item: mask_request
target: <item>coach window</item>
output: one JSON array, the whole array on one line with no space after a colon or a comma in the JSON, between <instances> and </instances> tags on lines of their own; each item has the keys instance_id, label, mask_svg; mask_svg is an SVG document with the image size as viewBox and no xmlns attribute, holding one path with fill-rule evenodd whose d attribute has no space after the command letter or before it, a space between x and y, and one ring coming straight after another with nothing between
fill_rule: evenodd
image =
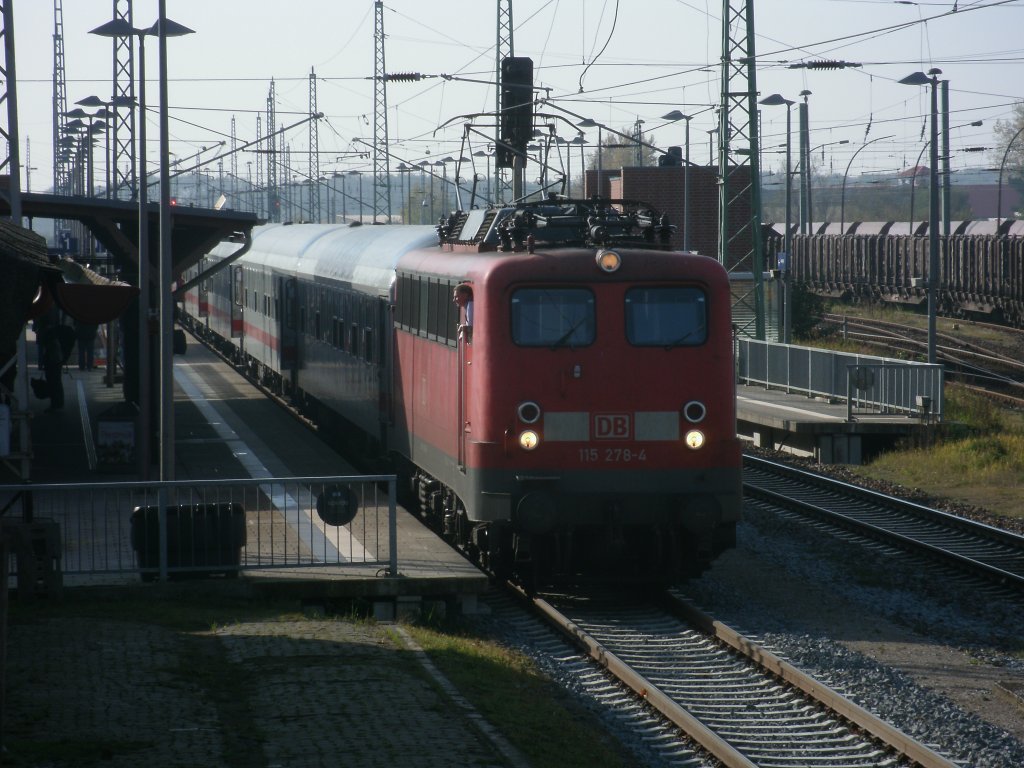
<instances>
[{"instance_id":1,"label":"coach window","mask_svg":"<svg viewBox=\"0 0 1024 768\"><path fill-rule=\"evenodd\" d=\"M707 338L707 305L705 293L698 287L666 287L633 288L626 292L625 303L626 337L629 343L639 346L691 346L703 344Z\"/></svg>"},{"instance_id":2,"label":"coach window","mask_svg":"<svg viewBox=\"0 0 1024 768\"><path fill-rule=\"evenodd\" d=\"M359 336L358 326L356 323L352 323L350 328L348 352L354 356L359 356L359 350L358 346Z\"/></svg>"},{"instance_id":3,"label":"coach window","mask_svg":"<svg viewBox=\"0 0 1024 768\"><path fill-rule=\"evenodd\" d=\"M522 346L579 347L593 343L595 335L595 298L589 290L577 288L521 288L512 294L512 336L515 343Z\"/></svg>"}]
</instances>

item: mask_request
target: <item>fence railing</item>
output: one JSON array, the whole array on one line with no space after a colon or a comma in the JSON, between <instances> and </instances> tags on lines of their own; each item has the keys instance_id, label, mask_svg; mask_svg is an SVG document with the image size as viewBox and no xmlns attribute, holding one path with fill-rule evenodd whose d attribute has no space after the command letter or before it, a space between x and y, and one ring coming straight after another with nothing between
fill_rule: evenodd
<instances>
[{"instance_id":1,"label":"fence railing","mask_svg":"<svg viewBox=\"0 0 1024 768\"><path fill-rule=\"evenodd\" d=\"M737 337L737 374L739 383L762 386L815 397L821 397L847 402L847 418L852 420L861 415L896 415L940 421L943 413L944 382L942 365L913 362L761 341Z\"/></svg>"},{"instance_id":2,"label":"fence railing","mask_svg":"<svg viewBox=\"0 0 1024 768\"><path fill-rule=\"evenodd\" d=\"M53 527L59 527L59 564L64 575L140 574L144 580L194 574L236 575L240 570L378 565L397 575L396 484L394 475L380 475L118 483L0 485L0 503L5 527L16 535L55 538Z\"/></svg>"}]
</instances>

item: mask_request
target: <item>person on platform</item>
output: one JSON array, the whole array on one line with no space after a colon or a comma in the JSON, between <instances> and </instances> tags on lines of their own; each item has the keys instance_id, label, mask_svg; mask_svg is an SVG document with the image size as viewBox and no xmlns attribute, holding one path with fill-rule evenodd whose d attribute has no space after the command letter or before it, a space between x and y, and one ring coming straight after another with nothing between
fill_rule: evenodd
<instances>
[{"instance_id":1,"label":"person on platform","mask_svg":"<svg viewBox=\"0 0 1024 768\"><path fill-rule=\"evenodd\" d=\"M44 371L46 387L50 400L50 407L46 410L50 412L61 410L64 405L64 392L62 380L62 369L64 356L56 326L51 326L42 331L42 344Z\"/></svg>"},{"instance_id":2,"label":"person on platform","mask_svg":"<svg viewBox=\"0 0 1024 768\"><path fill-rule=\"evenodd\" d=\"M75 322L76 344L78 348L78 366L80 370L92 370L94 366L94 350L97 326L77 321Z\"/></svg>"}]
</instances>

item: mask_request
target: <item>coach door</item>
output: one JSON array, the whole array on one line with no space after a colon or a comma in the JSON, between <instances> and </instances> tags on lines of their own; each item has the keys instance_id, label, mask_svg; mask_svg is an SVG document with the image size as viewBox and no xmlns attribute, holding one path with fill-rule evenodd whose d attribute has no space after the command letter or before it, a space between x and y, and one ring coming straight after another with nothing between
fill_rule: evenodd
<instances>
[{"instance_id":1,"label":"coach door","mask_svg":"<svg viewBox=\"0 0 1024 768\"><path fill-rule=\"evenodd\" d=\"M242 338L244 328L244 279L243 266L231 266L231 294L232 298L230 302L230 338Z\"/></svg>"},{"instance_id":2,"label":"coach door","mask_svg":"<svg viewBox=\"0 0 1024 768\"><path fill-rule=\"evenodd\" d=\"M374 353L378 390L380 433L382 445L387 446L386 439L390 426L394 424L394 392L393 363L394 326L392 315L392 310L389 300L379 299L375 302L374 336L377 347Z\"/></svg>"},{"instance_id":3,"label":"coach door","mask_svg":"<svg viewBox=\"0 0 1024 768\"><path fill-rule=\"evenodd\" d=\"M278 294L281 298L280 303L281 312L279 318L280 358L280 369L282 374L290 383L291 387L295 387L297 383L298 367L298 340L299 336L297 279L292 277L280 277Z\"/></svg>"},{"instance_id":4,"label":"coach door","mask_svg":"<svg viewBox=\"0 0 1024 768\"><path fill-rule=\"evenodd\" d=\"M459 421L457 430L458 436L458 464L460 469L464 471L466 466L466 445L472 428L469 417L472 388L472 372L473 298L472 287L465 282L455 287L453 299L458 308L459 313L457 338L458 360L458 415Z\"/></svg>"}]
</instances>

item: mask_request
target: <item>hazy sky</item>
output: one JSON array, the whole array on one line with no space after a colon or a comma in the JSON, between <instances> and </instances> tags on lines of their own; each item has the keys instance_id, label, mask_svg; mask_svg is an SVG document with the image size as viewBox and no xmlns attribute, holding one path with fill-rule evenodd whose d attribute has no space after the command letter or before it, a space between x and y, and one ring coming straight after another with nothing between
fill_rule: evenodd
<instances>
[{"instance_id":1,"label":"hazy sky","mask_svg":"<svg viewBox=\"0 0 1024 768\"><path fill-rule=\"evenodd\" d=\"M922 130L930 107L926 88L899 85L901 76L939 66L950 83L953 169L998 165L996 153L963 153L963 147L993 146L992 126L1024 98L1024 0L908 3L888 0L755 0L757 84L762 97L777 92L794 101L808 89L812 146L848 140L824 149L824 167L842 171L863 142L884 137L859 154L852 173L893 170L913 165L923 145ZM168 16L197 33L168 41L172 153L181 158L229 137L231 116L235 116L238 144L255 138L257 113L264 112L271 77L276 81L278 126L296 123L308 112L310 71L318 77L318 109L327 115L319 127L322 172L373 166L345 153L365 150L357 140L373 138L374 3L370 0L167 0ZM708 163L710 130L720 93L721 1L703 0L515 0L515 55L533 57L536 83L552 100L546 114L589 117L621 130L639 120L657 145L683 144L682 124L666 125L660 116L676 108L691 115L691 159ZM458 152L464 121L452 118L492 109L496 3L485 0L385 0L386 61L388 72L418 72L428 77L418 82L388 84L389 131L395 157L412 162ZM21 142L31 140L32 190L48 188L52 182L53 4L47 0L16 0L15 11ZM112 18L112 0L64 0L64 34L68 106L89 95L111 96L112 42L87 32ZM785 107L762 108L764 169L779 168L780 156L772 153L785 139ZM309 131L305 125L286 134L296 174L305 173ZM835 58L864 65L859 68L824 71L788 68L794 62ZM157 44L147 44L147 101L157 107ZM149 26L157 17L157 0L134 0L135 26ZM156 113L150 113L151 160L156 160ZM237 163L243 179L256 156L246 153ZM572 139L576 129L559 120L559 134ZM983 127L955 128L982 119ZM474 151L487 142L476 136Z\"/></svg>"}]
</instances>

